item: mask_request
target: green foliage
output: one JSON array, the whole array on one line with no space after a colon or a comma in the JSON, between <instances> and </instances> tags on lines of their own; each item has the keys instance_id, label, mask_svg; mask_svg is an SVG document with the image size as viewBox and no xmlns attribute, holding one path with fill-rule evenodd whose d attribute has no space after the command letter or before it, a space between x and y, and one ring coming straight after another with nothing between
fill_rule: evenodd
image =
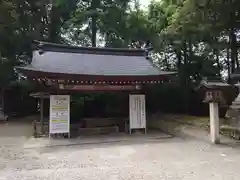
<instances>
[{"instance_id":1,"label":"green foliage","mask_svg":"<svg viewBox=\"0 0 240 180\"><path fill-rule=\"evenodd\" d=\"M240 67L239 63L238 42L239 40L240 0L223 1L211 0L213 1L199 0L171 0L151 1L147 9L142 9L137 0L54 0L52 6L49 0L27 0L23 1L15 0L0 0L0 86L4 87L11 81L17 78L14 66L29 62L31 58L31 43L34 39L68 43L80 46L94 46L144 48L152 46L154 50L150 54L154 64L163 70L176 71L179 73L181 87L184 89L183 97L187 98L189 90L204 77L212 78L221 76L225 78ZM87 95L79 97L75 96L72 100L78 104L83 104ZM89 95L95 99L100 97Z\"/></svg>"},{"instance_id":2,"label":"green foliage","mask_svg":"<svg viewBox=\"0 0 240 180\"><path fill-rule=\"evenodd\" d=\"M18 78L14 70L14 66L27 63L31 60L31 56L32 52L31 44L33 40L47 40L56 42L60 42L61 38L60 34L63 23L69 18L69 15L76 6L76 1L65 1L65 4L60 4L54 5L52 9L48 8L49 0L28 0L24 1L14 0L0 0L0 37L1 41L0 46L0 86L5 87L8 83L8 82Z\"/></svg>"}]
</instances>

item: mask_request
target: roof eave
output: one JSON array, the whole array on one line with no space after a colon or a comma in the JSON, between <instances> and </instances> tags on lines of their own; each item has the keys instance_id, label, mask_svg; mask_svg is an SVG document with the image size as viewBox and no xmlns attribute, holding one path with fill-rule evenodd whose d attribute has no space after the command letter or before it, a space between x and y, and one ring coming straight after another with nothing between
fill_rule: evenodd
<instances>
[{"instance_id":1,"label":"roof eave","mask_svg":"<svg viewBox=\"0 0 240 180\"><path fill-rule=\"evenodd\" d=\"M74 74L56 73L48 72L38 71L31 69L30 69L23 67L18 67L19 70L26 76L32 78L40 78L59 79L69 80L90 81L101 81L99 80L106 81L119 81L123 80L128 81L156 81L166 79L171 79L174 74L175 76L175 73L169 74L170 73L155 75L96 75L78 74Z\"/></svg>"}]
</instances>

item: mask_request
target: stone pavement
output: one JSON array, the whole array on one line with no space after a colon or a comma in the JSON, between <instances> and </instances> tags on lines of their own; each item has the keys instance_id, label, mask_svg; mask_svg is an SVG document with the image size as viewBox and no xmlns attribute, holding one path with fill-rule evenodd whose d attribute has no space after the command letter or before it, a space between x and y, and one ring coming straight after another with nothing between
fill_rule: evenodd
<instances>
[{"instance_id":1,"label":"stone pavement","mask_svg":"<svg viewBox=\"0 0 240 180\"><path fill-rule=\"evenodd\" d=\"M56 146L48 147L38 146L26 147L27 141L20 138L19 142L3 144L0 148L0 180L93 180L179 180L200 180L204 179L215 180L236 180L240 179L240 147L237 143L236 146L220 145L216 146L211 144L207 140L187 137L183 139L175 137L162 139L156 138L150 138L144 139L136 138L126 141L118 141L107 143L73 145L71 146Z\"/></svg>"}]
</instances>

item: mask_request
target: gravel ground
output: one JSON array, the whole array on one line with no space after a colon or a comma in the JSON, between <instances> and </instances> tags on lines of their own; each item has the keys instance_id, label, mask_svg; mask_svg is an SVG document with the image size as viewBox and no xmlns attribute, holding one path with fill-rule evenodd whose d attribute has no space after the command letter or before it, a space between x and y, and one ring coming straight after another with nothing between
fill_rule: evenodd
<instances>
[{"instance_id":1,"label":"gravel ground","mask_svg":"<svg viewBox=\"0 0 240 180\"><path fill-rule=\"evenodd\" d=\"M240 180L240 149L221 145L217 146L212 145L207 142L194 139L187 139L173 138L163 140L147 141L127 143L122 142L105 144L65 146L42 148L32 148L24 149L21 140L16 144L9 143L4 146L0 147L0 180L83 180L166 180L201 180L205 179L214 180Z\"/></svg>"}]
</instances>

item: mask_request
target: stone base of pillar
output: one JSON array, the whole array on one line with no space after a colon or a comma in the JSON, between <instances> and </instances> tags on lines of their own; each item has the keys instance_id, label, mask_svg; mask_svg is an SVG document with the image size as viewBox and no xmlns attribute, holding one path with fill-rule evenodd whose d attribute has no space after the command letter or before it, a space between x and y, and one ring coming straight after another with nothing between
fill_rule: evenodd
<instances>
[{"instance_id":1,"label":"stone base of pillar","mask_svg":"<svg viewBox=\"0 0 240 180\"><path fill-rule=\"evenodd\" d=\"M211 143L216 144L220 144L220 139L216 139L211 141L213 142Z\"/></svg>"}]
</instances>

